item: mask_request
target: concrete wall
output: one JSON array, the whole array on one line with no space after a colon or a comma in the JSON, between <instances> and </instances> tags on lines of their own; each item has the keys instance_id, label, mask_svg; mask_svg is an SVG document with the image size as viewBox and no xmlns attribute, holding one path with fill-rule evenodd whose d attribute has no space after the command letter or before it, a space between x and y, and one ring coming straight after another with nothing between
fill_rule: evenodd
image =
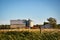
<instances>
[{"instance_id":1,"label":"concrete wall","mask_svg":"<svg viewBox=\"0 0 60 40\"><path fill-rule=\"evenodd\" d=\"M24 20L10 20L10 28L24 28L26 26L24 22Z\"/></svg>"},{"instance_id":2,"label":"concrete wall","mask_svg":"<svg viewBox=\"0 0 60 40\"><path fill-rule=\"evenodd\" d=\"M10 28L24 28L26 26L23 24L18 24L20 25L16 24L14 25L10 25Z\"/></svg>"},{"instance_id":3,"label":"concrete wall","mask_svg":"<svg viewBox=\"0 0 60 40\"><path fill-rule=\"evenodd\" d=\"M23 20L10 20L10 24L25 24Z\"/></svg>"}]
</instances>

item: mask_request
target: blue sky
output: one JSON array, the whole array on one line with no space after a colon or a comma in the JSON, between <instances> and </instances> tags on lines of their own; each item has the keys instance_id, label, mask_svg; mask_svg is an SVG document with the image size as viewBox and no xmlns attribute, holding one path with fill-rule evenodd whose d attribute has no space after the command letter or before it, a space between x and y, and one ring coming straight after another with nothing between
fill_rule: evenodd
<instances>
[{"instance_id":1,"label":"blue sky","mask_svg":"<svg viewBox=\"0 0 60 40\"><path fill-rule=\"evenodd\" d=\"M57 19L57 23L60 23L60 0L0 0L0 24L10 24L10 20L13 19L30 19L34 21L34 24L41 24L45 21L47 21L47 18L52 17Z\"/></svg>"}]
</instances>

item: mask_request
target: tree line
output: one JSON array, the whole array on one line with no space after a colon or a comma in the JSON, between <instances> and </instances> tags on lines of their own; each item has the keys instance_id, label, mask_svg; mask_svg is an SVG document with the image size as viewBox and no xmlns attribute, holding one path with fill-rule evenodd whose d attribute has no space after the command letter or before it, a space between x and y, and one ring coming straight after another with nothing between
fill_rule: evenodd
<instances>
[{"instance_id":1,"label":"tree line","mask_svg":"<svg viewBox=\"0 0 60 40\"><path fill-rule=\"evenodd\" d=\"M0 29L10 29L10 25L0 25Z\"/></svg>"}]
</instances>

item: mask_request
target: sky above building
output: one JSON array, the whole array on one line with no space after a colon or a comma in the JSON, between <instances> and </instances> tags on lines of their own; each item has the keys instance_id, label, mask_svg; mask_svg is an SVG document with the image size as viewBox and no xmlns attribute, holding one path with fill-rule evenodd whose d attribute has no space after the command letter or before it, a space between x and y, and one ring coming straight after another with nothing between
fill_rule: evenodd
<instances>
[{"instance_id":1,"label":"sky above building","mask_svg":"<svg viewBox=\"0 0 60 40\"><path fill-rule=\"evenodd\" d=\"M58 24L59 22L60 24L60 0L0 0L0 24L10 24L10 20L23 19L29 19L33 20L34 24L41 24L45 21L47 21L47 18L52 17L56 19Z\"/></svg>"}]
</instances>

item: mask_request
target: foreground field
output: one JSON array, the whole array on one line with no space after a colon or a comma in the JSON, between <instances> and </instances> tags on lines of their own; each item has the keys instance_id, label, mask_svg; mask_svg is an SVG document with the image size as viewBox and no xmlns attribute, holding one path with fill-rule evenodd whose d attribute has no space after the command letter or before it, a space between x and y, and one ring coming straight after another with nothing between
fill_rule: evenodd
<instances>
[{"instance_id":1,"label":"foreground field","mask_svg":"<svg viewBox=\"0 0 60 40\"><path fill-rule=\"evenodd\" d=\"M0 40L60 40L60 31L54 32L44 32L40 33L40 31L31 32L27 31L9 31L7 32L0 32Z\"/></svg>"}]
</instances>

